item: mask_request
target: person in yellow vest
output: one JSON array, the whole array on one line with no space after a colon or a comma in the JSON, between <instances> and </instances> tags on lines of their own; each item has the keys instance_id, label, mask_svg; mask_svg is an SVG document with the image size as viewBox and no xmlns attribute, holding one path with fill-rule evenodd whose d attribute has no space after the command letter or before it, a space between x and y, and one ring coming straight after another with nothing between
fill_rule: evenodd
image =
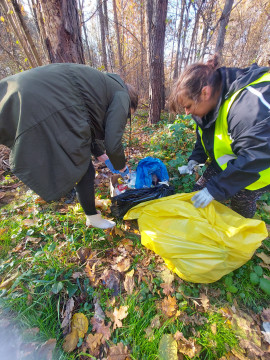
<instances>
[{"instance_id":1,"label":"person in yellow vest","mask_svg":"<svg viewBox=\"0 0 270 360\"><path fill-rule=\"evenodd\" d=\"M218 56L215 56L206 63L196 63L187 67L176 82L168 100L170 110L175 113L180 113L183 108L186 114L191 114L196 123L197 140L193 151L188 160L188 164L179 168L180 174L191 174L196 166L207 161L208 166L204 173L195 184L193 191L200 190L192 198L195 207L205 207L214 199L220 202L231 198L231 208L238 213L245 217L250 218L254 216L256 209L256 202L263 193L270 191L270 67L260 67L256 64L244 69L236 68L218 67Z\"/></svg>"}]
</instances>

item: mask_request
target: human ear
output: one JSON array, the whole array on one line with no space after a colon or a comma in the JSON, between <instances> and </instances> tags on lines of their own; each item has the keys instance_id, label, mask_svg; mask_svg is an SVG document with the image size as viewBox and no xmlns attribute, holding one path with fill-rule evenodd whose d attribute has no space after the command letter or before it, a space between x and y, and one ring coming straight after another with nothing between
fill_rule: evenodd
<instances>
[{"instance_id":1,"label":"human ear","mask_svg":"<svg viewBox=\"0 0 270 360\"><path fill-rule=\"evenodd\" d=\"M201 100L206 101L207 101L211 98L212 90L211 92L211 87L208 85L207 85L203 87L201 93Z\"/></svg>"}]
</instances>

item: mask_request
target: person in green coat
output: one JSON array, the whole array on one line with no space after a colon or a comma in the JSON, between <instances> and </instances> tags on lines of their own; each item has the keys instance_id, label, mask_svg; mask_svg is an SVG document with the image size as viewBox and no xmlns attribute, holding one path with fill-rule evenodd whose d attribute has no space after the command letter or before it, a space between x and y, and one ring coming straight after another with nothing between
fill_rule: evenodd
<instances>
[{"instance_id":1,"label":"person in green coat","mask_svg":"<svg viewBox=\"0 0 270 360\"><path fill-rule=\"evenodd\" d=\"M123 176L129 173L122 144L122 138L128 117L136 110L138 103L138 95L132 86L124 83L122 79L116 74L103 73L87 65L68 63L61 63L42 66L7 77L0 81L0 143L10 148L10 163L11 171L24 183L46 201L57 200L66 194L75 186L78 198L87 217L86 225L105 229L115 226L114 222L105 219L96 211L94 185L95 171L91 159L91 155L104 162L114 172L118 171ZM101 148L100 143L104 144L105 151Z\"/></svg>"}]
</instances>

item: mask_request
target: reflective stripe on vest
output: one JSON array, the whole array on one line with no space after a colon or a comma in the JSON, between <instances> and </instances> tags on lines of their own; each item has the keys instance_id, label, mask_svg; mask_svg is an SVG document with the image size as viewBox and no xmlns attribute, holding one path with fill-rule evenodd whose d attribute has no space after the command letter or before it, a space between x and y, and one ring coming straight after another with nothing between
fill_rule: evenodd
<instances>
[{"instance_id":1,"label":"reflective stripe on vest","mask_svg":"<svg viewBox=\"0 0 270 360\"><path fill-rule=\"evenodd\" d=\"M214 146L214 156L216 161L219 165L222 170L226 170L228 161L229 161L238 157L234 154L231 148L232 138L231 140L230 135L228 132L228 126L227 117L230 109L234 101L240 92L246 88L259 98L263 105L270 109L270 105L259 91L251 87L253 85L264 82L270 82L270 73L266 73L261 77L253 82L247 85L234 93L231 97L226 100L220 108L219 113L217 119L215 123ZM250 185L245 188L251 190L256 190L264 187L270 184L270 167L266 169L259 172L260 178L256 181ZM205 149L202 138L202 130L199 128L202 144Z\"/></svg>"}]
</instances>

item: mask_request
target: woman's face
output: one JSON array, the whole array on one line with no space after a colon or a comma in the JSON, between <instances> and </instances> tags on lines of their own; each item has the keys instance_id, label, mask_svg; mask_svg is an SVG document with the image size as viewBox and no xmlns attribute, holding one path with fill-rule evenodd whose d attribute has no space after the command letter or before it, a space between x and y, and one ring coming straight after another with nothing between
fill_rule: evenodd
<instances>
[{"instance_id":1,"label":"woman's face","mask_svg":"<svg viewBox=\"0 0 270 360\"><path fill-rule=\"evenodd\" d=\"M216 105L216 100L212 99L211 96L211 90L209 86L205 86L202 90L200 97L199 97L198 101L196 101L187 97L185 93L181 92L178 96L178 101L179 105L183 107L187 115L191 114L192 115L197 116L201 118L209 113ZM208 88L210 89L205 89Z\"/></svg>"}]
</instances>

